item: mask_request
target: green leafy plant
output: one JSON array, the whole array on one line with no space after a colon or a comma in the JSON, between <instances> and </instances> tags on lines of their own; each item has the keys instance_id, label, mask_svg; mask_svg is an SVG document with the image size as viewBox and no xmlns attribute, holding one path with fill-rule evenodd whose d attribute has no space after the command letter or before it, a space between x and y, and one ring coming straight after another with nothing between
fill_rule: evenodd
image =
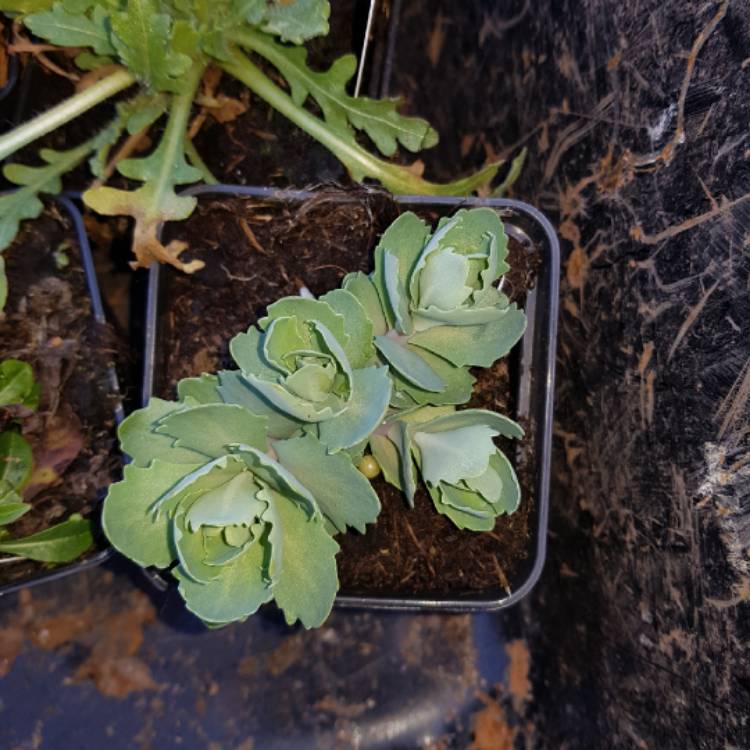
<instances>
[{"instance_id":1,"label":"green leafy plant","mask_svg":"<svg viewBox=\"0 0 750 750\"><path fill-rule=\"evenodd\" d=\"M521 491L512 465L492 440L523 437L523 430L509 418L483 409L455 410L472 396L471 364L489 365L508 352L524 331L525 317L496 287L506 269L507 239L496 212L482 209L462 210L440 222L435 233L412 213L403 214L385 233L375 251L375 271L347 275L342 287L316 299L289 296L271 304L257 326L232 338L229 351L239 368L180 381L177 402L154 399L124 420L119 432L123 450L133 458L123 480L110 488L103 514L104 530L116 548L143 566L171 567L188 608L210 624L219 625L251 615L262 604L274 598L290 623L298 619L308 628L321 624L331 610L337 589L335 535L352 528L361 532L379 516L379 499L366 478L381 469L385 480L400 488L412 505L420 473L437 511L449 517L460 529L492 530L497 516L517 510ZM418 336L433 331L428 347ZM403 350L394 354L387 341Z\"/></svg>"},{"instance_id":2,"label":"green leafy plant","mask_svg":"<svg viewBox=\"0 0 750 750\"><path fill-rule=\"evenodd\" d=\"M24 490L29 484L32 477L34 462L32 446L18 429L24 418L39 408L40 388L34 378L31 366L14 358L0 362L0 423L4 425L0 438L0 527L6 526L18 520L33 508L24 499ZM0 553L46 562L68 562L82 554L93 542L91 523L77 514L71 514L69 519L35 534L20 538L12 538L6 529L0 529Z\"/></svg>"},{"instance_id":3,"label":"green leafy plant","mask_svg":"<svg viewBox=\"0 0 750 750\"><path fill-rule=\"evenodd\" d=\"M346 54L324 72L309 68L303 42L328 32L329 0L219 0L209 5L202 0L0 0L0 10L13 16L38 37L56 46L79 49L76 65L91 72L94 82L67 100L0 137L0 160L8 157L31 142L82 115L95 106L127 90L133 92L117 104L115 118L91 139L64 152L41 149L42 166L6 165L5 178L21 187L17 192L0 197L0 252L12 241L22 220L37 217L42 209L40 194L55 194L62 189L61 177L87 159L97 182L83 194L85 204L101 214L134 217L133 266L147 267L154 261L165 262L191 273L203 264L179 260L186 244L175 240L164 246L157 237L161 222L185 219L194 209L196 198L177 194L179 186L214 180L187 135L192 106L200 97L200 81L210 64L237 78L257 95L329 149L347 168L355 180L374 179L395 193L463 195L489 184L500 167L494 162L471 176L442 185L423 180L416 166L403 166L388 160L400 146L413 153L437 144L438 135L424 119L398 114L398 99L376 100L348 95L346 86L356 71L356 57ZM145 157L117 159L112 150L124 135L133 138L159 124L165 116L166 122L153 151ZM105 185L114 167L124 177L140 186L129 189ZM287 83L286 91L255 63L260 60L274 68ZM359 135L365 135L375 149L366 148ZM306 105L315 103L320 115Z\"/></svg>"}]
</instances>

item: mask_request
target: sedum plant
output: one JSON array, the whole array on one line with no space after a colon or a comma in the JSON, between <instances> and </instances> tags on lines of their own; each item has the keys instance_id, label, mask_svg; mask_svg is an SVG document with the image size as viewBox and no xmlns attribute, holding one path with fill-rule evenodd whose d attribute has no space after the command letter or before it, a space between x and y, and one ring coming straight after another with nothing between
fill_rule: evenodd
<instances>
[{"instance_id":1,"label":"sedum plant","mask_svg":"<svg viewBox=\"0 0 750 750\"><path fill-rule=\"evenodd\" d=\"M115 547L140 564L172 569L188 608L212 626L247 617L273 598L290 624L298 619L306 628L321 624L331 610L337 589L335 535L375 522L381 505L364 471L374 460L387 481L401 489L412 506L420 474L437 511L465 530L490 531L499 515L514 512L520 501L520 487L511 463L494 442L494 437L521 438L524 431L508 417L484 409L455 409L470 399L473 382L470 365L488 366L507 353L524 332L525 315L498 290L498 280L507 269L507 241L500 218L491 209L462 210L440 222L435 232L413 214L405 213L384 234L375 251L374 272L350 274L339 288L317 299L286 297L269 306L266 317L230 341L230 352L238 368L181 380L174 403L156 398L124 420L119 432L123 450L133 458L122 481L111 487L103 510L103 528Z\"/></svg>"},{"instance_id":2,"label":"sedum plant","mask_svg":"<svg viewBox=\"0 0 750 750\"><path fill-rule=\"evenodd\" d=\"M18 520L33 508L25 501L24 490L31 485L35 461L32 446L22 433L23 420L39 408L40 387L29 364L15 359L7 359L0 362L0 464L0 552L16 558L24 558L44 562L59 563L68 562L78 557L90 547L93 542L91 522L74 513L65 521L26 537L13 537L4 527Z\"/></svg>"},{"instance_id":3,"label":"sedum plant","mask_svg":"<svg viewBox=\"0 0 750 750\"><path fill-rule=\"evenodd\" d=\"M211 97L202 95L201 82L210 67L222 69L329 149L358 181L374 179L394 193L465 195L491 182L500 164L492 164L471 176L442 185L423 180L415 166L403 166L391 161L400 146L413 153L437 144L438 135L425 120L398 114L398 99L376 100L350 96L346 88L358 65L354 55L344 55L327 70L318 72L308 66L303 42L328 32L329 0L219 0L211 4L197 0L0 0L0 11L12 16L41 40L77 53L75 62L86 74L87 85L73 96L0 137L0 160L110 99L118 96L114 117L97 134L65 151L40 149L41 166L7 164L3 171L6 179L20 187L16 192L0 196L0 252L12 242L21 221L38 216L43 207L39 195L59 193L64 175L86 161L95 181L82 197L88 207L101 214L133 217L133 267L147 267L154 261L169 263L189 273L201 268L201 261L183 262L180 258L186 244L175 240L164 246L157 233L161 222L188 218L195 206L196 198L179 194L180 186L214 180L188 135L193 104L211 105ZM122 153L154 130L156 145L147 156L122 158ZM114 169L127 181L126 187L106 185ZM286 82L286 89L257 65L260 60ZM371 146L362 145L364 135Z\"/></svg>"}]
</instances>

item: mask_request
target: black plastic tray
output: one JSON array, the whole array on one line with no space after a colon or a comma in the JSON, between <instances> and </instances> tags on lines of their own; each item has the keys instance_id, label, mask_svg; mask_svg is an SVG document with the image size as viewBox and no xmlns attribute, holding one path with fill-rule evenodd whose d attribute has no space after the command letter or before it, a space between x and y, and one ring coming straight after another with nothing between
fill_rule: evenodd
<instances>
[{"instance_id":1,"label":"black plastic tray","mask_svg":"<svg viewBox=\"0 0 750 750\"><path fill-rule=\"evenodd\" d=\"M63 207L70 216L79 245L81 261L91 302L91 311L96 322L103 325L107 324L97 279L90 245L82 217L71 196L64 195L56 198L57 203ZM82 560L58 566L52 569L0 586L0 597L20 590L58 579L100 564L109 558L113 553L113 549L109 546ZM110 392L119 396L120 392L118 378L114 366L108 369L108 384ZM124 415L119 399L114 415L116 424L120 424ZM103 492L98 500L103 499Z\"/></svg>"},{"instance_id":2,"label":"black plastic tray","mask_svg":"<svg viewBox=\"0 0 750 750\"><path fill-rule=\"evenodd\" d=\"M523 444L531 449L534 464L534 532L527 560L509 581L509 592L499 588L445 597L375 593L371 595L338 594L336 606L391 610L490 611L512 606L529 593L540 576L545 559L548 516L557 320L559 299L559 244L552 226L543 214L530 205L511 199L446 198L419 196L395 196L396 202L408 210L450 213L464 206L484 206L494 208L502 215L507 233L529 248L538 250L541 260L536 287L528 293L525 304L528 326L520 345L520 355L510 359L516 364L518 389L516 418L523 419L527 426L527 436ZM141 402L145 406L153 392L158 357L160 328L160 302L166 275L174 271L154 265L149 272L146 301ZM272 188L226 185L201 185L183 192L195 196L216 194L258 198L290 204L300 203L315 194L306 190L277 190ZM150 569L144 571L148 579L161 591L171 585L158 570ZM342 193L341 201L362 201L362 195Z\"/></svg>"}]
</instances>

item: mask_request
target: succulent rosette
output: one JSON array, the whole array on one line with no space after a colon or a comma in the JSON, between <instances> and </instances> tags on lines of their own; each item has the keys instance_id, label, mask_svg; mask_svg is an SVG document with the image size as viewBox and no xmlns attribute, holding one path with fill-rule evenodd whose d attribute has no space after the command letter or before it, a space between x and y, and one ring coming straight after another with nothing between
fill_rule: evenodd
<instances>
[{"instance_id":1,"label":"succulent rosette","mask_svg":"<svg viewBox=\"0 0 750 750\"><path fill-rule=\"evenodd\" d=\"M507 353L523 334L526 322L524 314L497 287L497 282L507 270L507 237L498 214L488 207L459 211L451 217L441 219L433 235L426 223L411 212L403 214L384 233L375 251L375 269L371 275L351 274L344 280L344 287L358 297L374 323L374 342L381 356L391 366L394 382L393 405L404 408L411 404L459 404L468 400L474 380L465 367L470 366L489 366Z\"/></svg>"},{"instance_id":2,"label":"succulent rosette","mask_svg":"<svg viewBox=\"0 0 750 750\"><path fill-rule=\"evenodd\" d=\"M495 437L522 438L523 429L511 419L487 410L473 409L454 411L449 407L425 407L407 415L403 415L372 436L370 446L388 481L402 489L411 505L414 499L417 469L421 475L437 511L449 517L459 528L480 531L492 530L497 516L514 512L520 502L520 487L512 464L493 441Z\"/></svg>"},{"instance_id":3,"label":"succulent rosette","mask_svg":"<svg viewBox=\"0 0 750 750\"><path fill-rule=\"evenodd\" d=\"M344 290L334 290L318 300L296 297L287 297L269 306L267 316L259 321L260 330L254 327L234 337L229 349L240 369L241 379L232 374L220 374L221 386L228 399L245 403L251 410L269 417L271 437L285 437L303 428L308 432L313 431L330 452L351 448L363 442L382 420L389 403L391 388L387 367L378 365L372 339L373 325L365 310L355 296Z\"/></svg>"},{"instance_id":4,"label":"succulent rosette","mask_svg":"<svg viewBox=\"0 0 750 750\"><path fill-rule=\"evenodd\" d=\"M300 435L289 439L269 441L267 419L249 411L242 405L223 402L214 375L181 381L179 403L153 398L147 407L133 413L122 424L119 432L122 449L132 457L122 480L111 487L104 504L103 527L114 547L142 566L171 567L188 608L210 625L220 625L252 615L260 605L274 598L289 623L299 619L306 628L320 625L330 612L338 586L335 557L338 547L331 534L353 527L361 530L376 518L381 506L368 481L358 472L346 454L330 455L314 434Z\"/></svg>"}]
</instances>

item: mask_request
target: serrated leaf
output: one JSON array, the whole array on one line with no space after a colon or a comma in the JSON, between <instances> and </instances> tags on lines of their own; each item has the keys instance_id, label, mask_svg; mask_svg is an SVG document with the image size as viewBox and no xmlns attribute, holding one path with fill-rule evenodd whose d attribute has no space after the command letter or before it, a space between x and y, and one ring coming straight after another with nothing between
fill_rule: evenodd
<instances>
[{"instance_id":1,"label":"serrated leaf","mask_svg":"<svg viewBox=\"0 0 750 750\"><path fill-rule=\"evenodd\" d=\"M234 7L242 10L242 17L248 22L271 34L278 36L283 40L297 44L301 44L308 39L327 34L329 29L328 20L330 13L330 4L328 0L238 0Z\"/></svg>"},{"instance_id":2,"label":"serrated leaf","mask_svg":"<svg viewBox=\"0 0 750 750\"><path fill-rule=\"evenodd\" d=\"M157 515L149 511L154 503L187 475L199 468L200 464L170 464L156 459L145 468L132 464L124 466L124 479L110 486L103 505L102 524L105 534L116 549L142 566L168 567L174 559L175 555L170 538L168 519L164 514Z\"/></svg>"},{"instance_id":3,"label":"serrated leaf","mask_svg":"<svg viewBox=\"0 0 750 750\"><path fill-rule=\"evenodd\" d=\"M40 149L40 156L46 162L46 166L32 167L16 164L8 164L3 169L3 173L8 181L21 186L19 190L0 196L0 252L9 246L17 234L21 220L39 217L44 206L38 196L42 194L58 194L63 187L59 177L72 169L84 159L91 149L91 144L88 142L76 148L60 152L49 149Z\"/></svg>"},{"instance_id":4,"label":"serrated leaf","mask_svg":"<svg viewBox=\"0 0 750 750\"><path fill-rule=\"evenodd\" d=\"M269 60L289 82L292 99L297 106L302 106L308 97L312 97L320 108L328 127L344 140L355 141L354 130L361 130L371 139L379 151L386 156L393 156L400 144L413 153L435 145L438 141L438 134L424 119L398 114L399 99L376 100L363 97L352 97L346 92L347 84L357 71L357 58L350 54L337 59L327 71L314 71L307 64L307 51L301 47L288 47L275 42L272 38L252 30L245 30L238 37L240 43Z\"/></svg>"},{"instance_id":5,"label":"serrated leaf","mask_svg":"<svg viewBox=\"0 0 750 750\"><path fill-rule=\"evenodd\" d=\"M219 384L219 380L217 376L209 373L204 373L196 377L184 378L178 382L177 387L178 396L181 401L192 397L198 404L221 403L222 399L218 390Z\"/></svg>"},{"instance_id":6,"label":"serrated leaf","mask_svg":"<svg viewBox=\"0 0 750 750\"><path fill-rule=\"evenodd\" d=\"M56 2L50 10L28 16L23 22L34 34L54 44L66 47L89 47L99 55L115 54L115 49L112 44L107 26L108 14L107 10L99 5L94 6L90 13L79 10L70 12L62 2Z\"/></svg>"},{"instance_id":7,"label":"serrated leaf","mask_svg":"<svg viewBox=\"0 0 750 750\"><path fill-rule=\"evenodd\" d=\"M144 83L155 90L174 92L183 92L187 86L185 75L193 63L188 55L175 51L173 47L173 30L170 15L161 11L162 7L157 0L127 0L124 10L110 14L110 22L113 33L112 42L122 63Z\"/></svg>"},{"instance_id":8,"label":"serrated leaf","mask_svg":"<svg viewBox=\"0 0 750 750\"><path fill-rule=\"evenodd\" d=\"M273 594L276 602L284 613L286 622L290 625L299 619L304 627L308 628L320 626L330 614L338 587L338 580L335 557L339 547L326 530L322 518L308 518L307 514L295 503L286 498L278 497L269 508L283 536L283 560L281 570L274 579Z\"/></svg>"},{"instance_id":9,"label":"serrated leaf","mask_svg":"<svg viewBox=\"0 0 750 750\"><path fill-rule=\"evenodd\" d=\"M78 557L90 547L93 543L92 525L90 520L81 518L79 514L72 514L68 520L32 535L17 539L0 539L0 551L38 561L59 563L71 561Z\"/></svg>"},{"instance_id":10,"label":"serrated leaf","mask_svg":"<svg viewBox=\"0 0 750 750\"><path fill-rule=\"evenodd\" d=\"M131 457L135 464L146 468L154 458L173 464L197 464L205 461L205 455L198 451L174 446L174 438L154 431L162 418L185 407L183 404L152 397L146 407L136 410L126 417L118 428L118 435L122 450Z\"/></svg>"},{"instance_id":11,"label":"serrated leaf","mask_svg":"<svg viewBox=\"0 0 750 750\"><path fill-rule=\"evenodd\" d=\"M351 132L340 128L330 128L327 123L313 115L301 105L297 105L290 96L265 75L247 57L237 50L231 50L228 59L220 61L222 68L247 85L291 120L327 147L348 169L353 179L360 182L369 177L378 180L383 186L394 194L454 195L466 195L488 186L496 174L501 162L490 164L470 176L447 183L433 183L423 179L415 164L410 167L385 161L372 154L359 144ZM239 34L236 40L244 44Z\"/></svg>"},{"instance_id":12,"label":"serrated leaf","mask_svg":"<svg viewBox=\"0 0 750 750\"><path fill-rule=\"evenodd\" d=\"M293 474L313 495L321 511L340 533L350 526L364 533L366 524L374 522L380 510L380 502L370 483L355 467L345 454L328 454L324 445L311 435L273 443L281 464Z\"/></svg>"},{"instance_id":13,"label":"serrated leaf","mask_svg":"<svg viewBox=\"0 0 750 750\"><path fill-rule=\"evenodd\" d=\"M214 458L227 454L227 445L239 443L246 444L263 451L267 450L266 429L266 419L253 414L243 407L235 404L217 403L210 403L174 411L160 419L153 431L159 435L167 435L174 439L174 447L187 449L201 453L210 458Z\"/></svg>"},{"instance_id":14,"label":"serrated leaf","mask_svg":"<svg viewBox=\"0 0 750 750\"><path fill-rule=\"evenodd\" d=\"M118 103L116 117L93 138L92 145L93 155L89 160L89 166L94 176L101 177L104 173L111 149L117 142L126 130L130 135L152 124L165 111L165 103L161 95L154 95L140 94L130 100Z\"/></svg>"},{"instance_id":15,"label":"serrated leaf","mask_svg":"<svg viewBox=\"0 0 750 750\"><path fill-rule=\"evenodd\" d=\"M192 94L186 94L173 100L167 127L157 148L147 157L121 161L117 169L128 178L144 181L144 185L136 190L130 191L101 186L85 191L83 201L96 212L106 215L128 215L134 217L133 250L136 258L131 267L149 267L153 261L168 263L190 274L204 266L203 262L195 260L185 264L178 258L187 246L183 243L175 240L164 246L156 236L161 222L188 218L197 203L195 197L177 196L174 190L176 185L199 180L202 176L201 172L188 164L185 155L185 125Z\"/></svg>"}]
</instances>

